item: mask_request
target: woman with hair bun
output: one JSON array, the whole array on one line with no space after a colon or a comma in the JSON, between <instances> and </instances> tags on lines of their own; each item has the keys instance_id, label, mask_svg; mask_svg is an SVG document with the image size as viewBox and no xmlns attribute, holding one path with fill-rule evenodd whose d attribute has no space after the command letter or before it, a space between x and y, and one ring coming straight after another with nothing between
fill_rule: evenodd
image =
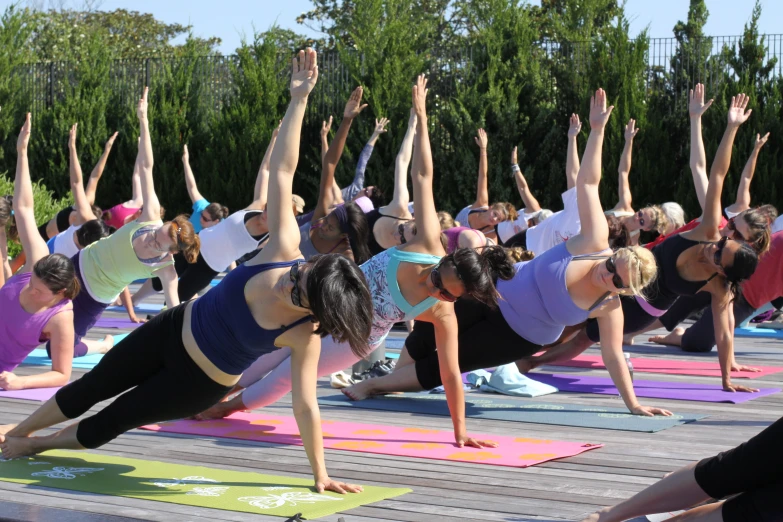
<instances>
[{"instance_id":1,"label":"woman with hair bun","mask_svg":"<svg viewBox=\"0 0 783 522\"><path fill-rule=\"evenodd\" d=\"M62 386L69 381L74 350L74 317L72 300L79 293L80 287L71 261L65 255L51 254L35 225L33 194L28 162L27 150L31 129L31 119L28 113L17 142L17 164L13 203L13 211L21 243L27 258L26 263L18 273L5 281L5 270L0 270L0 368L0 389L9 390ZM52 367L50 371L36 375L18 376L12 372L41 342L48 340L51 345ZM7 264L6 236L4 226L0 231L0 250L3 266ZM7 201L4 197L0 202L0 219L2 219Z\"/></svg>"}]
</instances>

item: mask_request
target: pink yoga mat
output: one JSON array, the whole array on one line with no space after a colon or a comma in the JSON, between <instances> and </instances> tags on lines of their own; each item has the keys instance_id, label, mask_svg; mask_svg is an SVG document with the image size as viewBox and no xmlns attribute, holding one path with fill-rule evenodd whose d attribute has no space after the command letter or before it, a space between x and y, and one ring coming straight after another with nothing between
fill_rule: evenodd
<instances>
[{"instance_id":1,"label":"pink yoga mat","mask_svg":"<svg viewBox=\"0 0 783 522\"><path fill-rule=\"evenodd\" d=\"M781 388L763 388L754 393L742 392L725 392L720 385L640 380L634 379L634 386L635 394L639 397L710 402L718 402L741 403L760 397L780 392ZM562 392L593 393L597 394L620 395L611 379L607 378L570 374L557 374L529 373L529 378L557 387Z\"/></svg>"},{"instance_id":2,"label":"pink yoga mat","mask_svg":"<svg viewBox=\"0 0 783 522\"><path fill-rule=\"evenodd\" d=\"M52 387L50 388L44 388L10 391L0 390L0 398L8 398L30 400L44 402L50 399L61 387Z\"/></svg>"},{"instance_id":3,"label":"pink yoga mat","mask_svg":"<svg viewBox=\"0 0 783 522\"><path fill-rule=\"evenodd\" d=\"M325 448L347 450L368 453L394 455L466 462L473 462L515 467L526 467L556 459L573 456L603 445L494 435L471 435L478 440L492 440L500 445L496 448L460 448L455 445L453 432L427 429L342 422L323 420L322 425ZM222 420L204 421L193 421L183 420L146 426L141 429L214 437L232 438L302 446L298 428L293 417L275 416L238 412Z\"/></svg>"},{"instance_id":4,"label":"pink yoga mat","mask_svg":"<svg viewBox=\"0 0 783 522\"><path fill-rule=\"evenodd\" d=\"M631 361L635 372L672 374L717 377L721 377L720 366L718 362L704 362L642 358L631 357ZM601 356L587 355L580 355L570 361L557 363L552 365L597 369L605 369ZM757 366L750 364L750 366L760 369L760 372L731 372L732 378L745 378L752 379L783 371L783 367Z\"/></svg>"}]
</instances>

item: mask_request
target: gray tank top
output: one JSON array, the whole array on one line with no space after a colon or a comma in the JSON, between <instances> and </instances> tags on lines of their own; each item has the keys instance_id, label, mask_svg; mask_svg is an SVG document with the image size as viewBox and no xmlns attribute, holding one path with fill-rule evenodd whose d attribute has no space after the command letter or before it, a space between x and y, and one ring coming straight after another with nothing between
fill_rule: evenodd
<instances>
[{"instance_id":1,"label":"gray tank top","mask_svg":"<svg viewBox=\"0 0 783 522\"><path fill-rule=\"evenodd\" d=\"M320 254L313 244L310 236L311 224L309 222L300 227L300 243L299 248L305 260L308 260L316 255Z\"/></svg>"}]
</instances>

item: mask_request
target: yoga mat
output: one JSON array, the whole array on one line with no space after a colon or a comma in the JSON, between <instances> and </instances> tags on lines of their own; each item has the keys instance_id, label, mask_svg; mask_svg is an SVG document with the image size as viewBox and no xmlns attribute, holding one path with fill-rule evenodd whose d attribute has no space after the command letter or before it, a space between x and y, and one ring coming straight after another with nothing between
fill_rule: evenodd
<instances>
[{"instance_id":1,"label":"yoga mat","mask_svg":"<svg viewBox=\"0 0 783 522\"><path fill-rule=\"evenodd\" d=\"M760 338L767 338L783 340L783 330L753 327L755 328L735 328L735 336L739 337Z\"/></svg>"},{"instance_id":2,"label":"yoga mat","mask_svg":"<svg viewBox=\"0 0 783 522\"><path fill-rule=\"evenodd\" d=\"M553 425L652 433L701 419L707 415L683 413L675 413L669 417L658 416L652 417L643 417L630 414L626 408L609 408L568 404L553 404L521 400L497 398L492 395L476 394L465 395L467 417L472 418ZM416 414L451 416L444 395L431 395L425 392L369 398L362 401L352 401L342 394L319 397L319 404L326 406L339 406L373 410L409 412Z\"/></svg>"},{"instance_id":3,"label":"yoga mat","mask_svg":"<svg viewBox=\"0 0 783 522\"><path fill-rule=\"evenodd\" d=\"M513 467L527 467L553 460L573 456L603 445L496 435L472 435L475 439L496 441L499 446L495 448L460 448L455 444L453 431L430 430L413 427L390 426L322 420L324 448L346 450L367 453L415 457L449 461L474 462ZM297 425L293 417L267 415L238 412L224 419L208 421L181 420L145 426L141 429L213 437L233 438L291 445L302 445Z\"/></svg>"},{"instance_id":4,"label":"yoga mat","mask_svg":"<svg viewBox=\"0 0 783 522\"><path fill-rule=\"evenodd\" d=\"M700 362L677 360L649 359L644 358L630 358L635 372L672 374L701 376L722 377L719 362ZM589 355L580 355L567 362L558 362L553 366L561 366L600 369L606 369L601 356ZM756 373L748 372L731 372L731 378L757 378L783 371L783 367L756 366L752 365L762 371Z\"/></svg>"},{"instance_id":5,"label":"yoga mat","mask_svg":"<svg viewBox=\"0 0 783 522\"><path fill-rule=\"evenodd\" d=\"M124 328L134 329L142 325L142 323L135 323L126 318L104 317L99 318L94 327L109 328L126 329Z\"/></svg>"},{"instance_id":6,"label":"yoga mat","mask_svg":"<svg viewBox=\"0 0 783 522\"><path fill-rule=\"evenodd\" d=\"M51 365L51 360L48 356L45 349L35 349L24 359L23 364L43 365L47 366ZM73 358L72 368L91 369L102 359L102 354L94 354L81 357ZM115 340L121 336L116 336Z\"/></svg>"},{"instance_id":7,"label":"yoga mat","mask_svg":"<svg viewBox=\"0 0 783 522\"><path fill-rule=\"evenodd\" d=\"M134 459L71 451L49 451L34 457L27 457L6 461L0 460L0 480L31 485L193 506L283 517L290 517L300 512L307 519L317 518L409 493L411 489L364 486L364 492L341 495L329 492L321 494L314 491L312 478L295 478Z\"/></svg>"},{"instance_id":8,"label":"yoga mat","mask_svg":"<svg viewBox=\"0 0 783 522\"><path fill-rule=\"evenodd\" d=\"M145 313L155 313L159 312L163 309L164 305L161 303L142 303L135 306L134 309L136 312ZM126 312L125 306L110 306L105 310L114 311Z\"/></svg>"},{"instance_id":9,"label":"yoga mat","mask_svg":"<svg viewBox=\"0 0 783 522\"><path fill-rule=\"evenodd\" d=\"M0 398L10 398L44 402L51 398L61 387L51 387L49 388L42 388L10 391L4 390L0 390Z\"/></svg>"},{"instance_id":10,"label":"yoga mat","mask_svg":"<svg viewBox=\"0 0 783 522\"><path fill-rule=\"evenodd\" d=\"M763 388L758 392L752 393L724 391L720 385L638 380L634 380L634 389L637 397L698 401L707 402L727 402L736 404L780 392L781 388ZM533 379L557 387L560 391L612 395L620 395L610 378L594 377L570 374L555 374L533 373L527 375Z\"/></svg>"},{"instance_id":11,"label":"yoga mat","mask_svg":"<svg viewBox=\"0 0 783 522\"><path fill-rule=\"evenodd\" d=\"M390 338L386 337L385 343L387 348L400 349L404 348L405 342L405 338Z\"/></svg>"}]
</instances>

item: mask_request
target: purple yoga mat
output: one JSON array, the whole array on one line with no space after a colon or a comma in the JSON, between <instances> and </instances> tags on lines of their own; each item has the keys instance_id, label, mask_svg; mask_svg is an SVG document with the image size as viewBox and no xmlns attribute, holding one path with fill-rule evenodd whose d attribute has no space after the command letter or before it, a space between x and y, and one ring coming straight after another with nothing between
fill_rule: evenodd
<instances>
[{"instance_id":1,"label":"purple yoga mat","mask_svg":"<svg viewBox=\"0 0 783 522\"><path fill-rule=\"evenodd\" d=\"M638 397L711 402L718 402L741 403L760 397L780 392L781 388L761 388L759 392L752 393L724 391L720 385L640 380L634 380L634 390ZM569 374L553 374L533 373L526 375L532 379L557 387L560 391L614 395L620 394L610 378L594 377Z\"/></svg>"},{"instance_id":2,"label":"purple yoga mat","mask_svg":"<svg viewBox=\"0 0 783 522\"><path fill-rule=\"evenodd\" d=\"M130 319L124 318L106 318L102 317L97 320L94 326L96 327L109 328L119 328L117 329L129 328L134 329L140 326L143 323L133 323Z\"/></svg>"},{"instance_id":3,"label":"purple yoga mat","mask_svg":"<svg viewBox=\"0 0 783 522\"><path fill-rule=\"evenodd\" d=\"M0 390L0 399L5 398L9 398L29 400L44 402L51 398L61 387L53 387L51 388L27 389L28 390L8 391Z\"/></svg>"}]
</instances>

